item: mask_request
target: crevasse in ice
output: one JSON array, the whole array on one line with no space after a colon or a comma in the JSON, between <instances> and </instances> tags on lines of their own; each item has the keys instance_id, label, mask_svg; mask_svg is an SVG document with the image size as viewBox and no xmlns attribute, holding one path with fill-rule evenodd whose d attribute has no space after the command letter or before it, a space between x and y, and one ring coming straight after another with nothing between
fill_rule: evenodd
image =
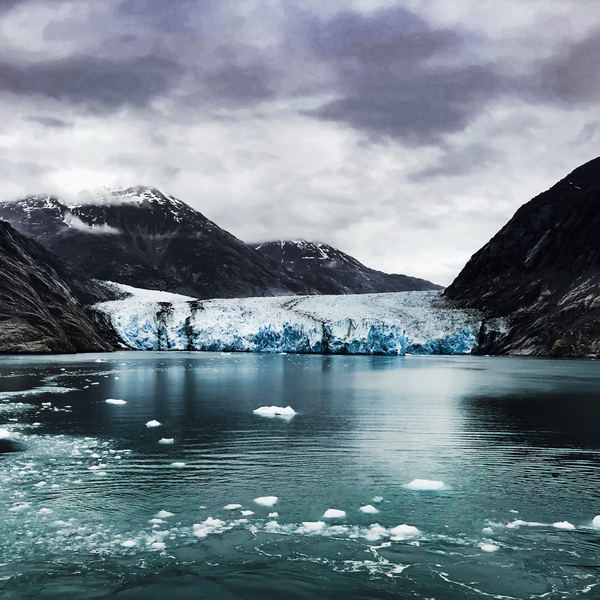
<instances>
[{"instance_id":1,"label":"crevasse in ice","mask_svg":"<svg viewBox=\"0 0 600 600\"><path fill-rule=\"evenodd\" d=\"M136 350L179 350L307 353L404 355L409 354L469 354L477 347L477 336L483 318L477 311L455 309L447 306L436 292L409 292L339 296L308 296L253 298L218 300L197 300L183 296L161 292L143 290L111 283L130 295L125 299L97 304L95 308L106 315L125 344ZM501 330L505 325L498 322L492 325Z\"/></svg>"}]
</instances>

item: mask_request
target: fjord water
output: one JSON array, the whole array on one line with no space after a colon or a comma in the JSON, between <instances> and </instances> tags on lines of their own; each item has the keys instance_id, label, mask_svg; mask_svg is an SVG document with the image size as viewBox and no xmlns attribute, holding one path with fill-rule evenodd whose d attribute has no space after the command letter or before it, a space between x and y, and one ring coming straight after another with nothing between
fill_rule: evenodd
<instances>
[{"instance_id":1,"label":"fjord water","mask_svg":"<svg viewBox=\"0 0 600 600\"><path fill-rule=\"evenodd\" d=\"M4 599L38 598L197 599L313 598L354 599L589 598L600 595L600 532L591 522L600 512L600 366L599 362L457 356L342 356L131 352L102 355L0 358L0 428L5 429L0 462L0 508L3 518L0 540L0 592ZM252 413L258 406L292 406L297 413L293 418L268 418ZM413 480L444 482L439 490L410 489ZM345 517L324 518L327 509L345 510ZM272 507L254 501L265 496L278 497ZM369 504L380 512L360 511Z\"/></svg>"}]
</instances>

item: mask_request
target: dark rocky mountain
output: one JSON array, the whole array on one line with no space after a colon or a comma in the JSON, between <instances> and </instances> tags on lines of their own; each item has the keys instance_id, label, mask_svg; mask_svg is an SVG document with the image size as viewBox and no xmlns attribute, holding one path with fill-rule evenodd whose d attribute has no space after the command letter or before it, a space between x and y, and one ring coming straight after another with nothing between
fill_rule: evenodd
<instances>
[{"instance_id":1,"label":"dark rocky mountain","mask_svg":"<svg viewBox=\"0 0 600 600\"><path fill-rule=\"evenodd\" d=\"M0 217L8 221L21 233L31 237L66 261L76 266L91 277L102 280L109 280L142 288L180 293L200 298L217 298L282 295L312 292L302 282L274 266L268 258L251 248L186 204L153 188L136 187L110 192L89 202L68 204L56 198L44 196L32 196L20 201L0 203Z\"/></svg>"},{"instance_id":2,"label":"dark rocky mountain","mask_svg":"<svg viewBox=\"0 0 600 600\"><path fill-rule=\"evenodd\" d=\"M0 221L0 353L59 353L105 351L111 350L111 346L100 337L94 325L78 299L89 302L112 299L114 295L99 284L88 280L33 241L21 235L6 222Z\"/></svg>"},{"instance_id":3,"label":"dark rocky mountain","mask_svg":"<svg viewBox=\"0 0 600 600\"><path fill-rule=\"evenodd\" d=\"M301 278L309 288L317 290L322 294L352 294L375 293L420 290L438 290L443 288L426 280L397 274L387 274L367 267L349 255L326 244L309 242L302 241L276 241L252 245L259 251L287 270L291 274Z\"/></svg>"},{"instance_id":4,"label":"dark rocky mountain","mask_svg":"<svg viewBox=\"0 0 600 600\"><path fill-rule=\"evenodd\" d=\"M482 339L484 352L489 353L583 357L600 355L600 157L576 169L561 181L520 208L509 222L482 248L472 257L453 283L446 290L444 294L461 306L483 309L488 315L507 317L510 327L507 336L497 339Z\"/></svg>"}]
</instances>

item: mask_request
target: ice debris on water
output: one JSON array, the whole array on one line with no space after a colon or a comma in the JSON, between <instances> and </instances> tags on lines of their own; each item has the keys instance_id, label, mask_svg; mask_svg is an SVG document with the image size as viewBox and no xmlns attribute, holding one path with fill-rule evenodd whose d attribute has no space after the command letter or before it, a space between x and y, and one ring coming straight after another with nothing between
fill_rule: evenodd
<instances>
[{"instance_id":1,"label":"ice debris on water","mask_svg":"<svg viewBox=\"0 0 600 600\"><path fill-rule=\"evenodd\" d=\"M377 496L373 498L372 501L376 503L379 503L383 501L383 497L379 496Z\"/></svg>"},{"instance_id":2,"label":"ice debris on water","mask_svg":"<svg viewBox=\"0 0 600 600\"><path fill-rule=\"evenodd\" d=\"M360 511L366 514L374 514L379 513L378 509L369 504L364 506L360 507Z\"/></svg>"},{"instance_id":3,"label":"ice debris on water","mask_svg":"<svg viewBox=\"0 0 600 600\"><path fill-rule=\"evenodd\" d=\"M342 510L334 509L327 509L323 515L324 518L341 518L346 516L346 512Z\"/></svg>"},{"instance_id":4,"label":"ice debris on water","mask_svg":"<svg viewBox=\"0 0 600 600\"><path fill-rule=\"evenodd\" d=\"M479 543L479 548L485 552L494 552L498 550L499 548L500 547L495 544L487 543Z\"/></svg>"},{"instance_id":5,"label":"ice debris on water","mask_svg":"<svg viewBox=\"0 0 600 600\"><path fill-rule=\"evenodd\" d=\"M229 526L222 520L209 517L202 523L193 525L193 534L197 537L202 538L206 537L209 533L220 533L227 530L231 528L231 526Z\"/></svg>"},{"instance_id":6,"label":"ice debris on water","mask_svg":"<svg viewBox=\"0 0 600 600\"><path fill-rule=\"evenodd\" d=\"M224 506L224 509L229 510L234 510L242 507L242 505L240 504L235 504L231 503L233 504L228 504Z\"/></svg>"},{"instance_id":7,"label":"ice debris on water","mask_svg":"<svg viewBox=\"0 0 600 600\"><path fill-rule=\"evenodd\" d=\"M390 530L389 533L397 539L403 539L406 537L417 536L420 532L418 528L406 524L402 524Z\"/></svg>"},{"instance_id":8,"label":"ice debris on water","mask_svg":"<svg viewBox=\"0 0 600 600\"><path fill-rule=\"evenodd\" d=\"M592 522L593 527L598 528L600 528L600 515L599 515L595 517L594 518Z\"/></svg>"},{"instance_id":9,"label":"ice debris on water","mask_svg":"<svg viewBox=\"0 0 600 600\"><path fill-rule=\"evenodd\" d=\"M254 512L250 510L242 510L241 513L244 516L249 516L254 514Z\"/></svg>"},{"instance_id":10,"label":"ice debris on water","mask_svg":"<svg viewBox=\"0 0 600 600\"><path fill-rule=\"evenodd\" d=\"M307 531L312 532L316 532L322 530L325 526L325 522L321 521L316 521L318 522L302 522L302 525Z\"/></svg>"},{"instance_id":11,"label":"ice debris on water","mask_svg":"<svg viewBox=\"0 0 600 600\"><path fill-rule=\"evenodd\" d=\"M159 421L155 420L151 420L146 423L146 427L151 428L160 426L161 424Z\"/></svg>"},{"instance_id":12,"label":"ice debris on water","mask_svg":"<svg viewBox=\"0 0 600 600\"><path fill-rule=\"evenodd\" d=\"M275 518L279 516L278 512L271 512L268 514L268 518Z\"/></svg>"},{"instance_id":13,"label":"ice debris on water","mask_svg":"<svg viewBox=\"0 0 600 600\"><path fill-rule=\"evenodd\" d=\"M574 530L576 526L566 521L562 521L564 522L556 522L552 524L553 527L557 529L568 530Z\"/></svg>"},{"instance_id":14,"label":"ice debris on water","mask_svg":"<svg viewBox=\"0 0 600 600\"><path fill-rule=\"evenodd\" d=\"M46 508L41 508L38 512L38 514L43 514L41 515L50 514L54 511L52 509Z\"/></svg>"},{"instance_id":15,"label":"ice debris on water","mask_svg":"<svg viewBox=\"0 0 600 600\"><path fill-rule=\"evenodd\" d=\"M160 444L173 444L174 442L174 438L162 438L157 442Z\"/></svg>"},{"instance_id":16,"label":"ice debris on water","mask_svg":"<svg viewBox=\"0 0 600 600\"><path fill-rule=\"evenodd\" d=\"M131 548L136 546L137 544L138 543L134 540L126 540L122 542L121 541L121 546L127 548Z\"/></svg>"},{"instance_id":17,"label":"ice debris on water","mask_svg":"<svg viewBox=\"0 0 600 600\"><path fill-rule=\"evenodd\" d=\"M419 479L415 479L405 486L406 488L417 491L426 491L439 490L444 488L445 486L444 482L440 481L433 480Z\"/></svg>"},{"instance_id":18,"label":"ice debris on water","mask_svg":"<svg viewBox=\"0 0 600 600\"><path fill-rule=\"evenodd\" d=\"M171 466L178 468L181 468L185 466L185 462L173 462L172 464L171 462Z\"/></svg>"},{"instance_id":19,"label":"ice debris on water","mask_svg":"<svg viewBox=\"0 0 600 600\"><path fill-rule=\"evenodd\" d=\"M258 415L268 417L276 417L291 418L298 413L292 409L289 405L287 407L269 406L264 406L254 410L253 412Z\"/></svg>"},{"instance_id":20,"label":"ice debris on water","mask_svg":"<svg viewBox=\"0 0 600 600\"><path fill-rule=\"evenodd\" d=\"M154 516L157 518L162 519L174 516L174 515L175 514L165 510L161 510Z\"/></svg>"},{"instance_id":21,"label":"ice debris on water","mask_svg":"<svg viewBox=\"0 0 600 600\"><path fill-rule=\"evenodd\" d=\"M10 431L4 428L0 428L0 439L5 439L9 437L10 437L11 433Z\"/></svg>"},{"instance_id":22,"label":"ice debris on water","mask_svg":"<svg viewBox=\"0 0 600 600\"><path fill-rule=\"evenodd\" d=\"M270 507L275 505L277 501L278 498L275 496L267 496L263 497L259 497L254 499L254 502L260 505Z\"/></svg>"},{"instance_id":23,"label":"ice debris on water","mask_svg":"<svg viewBox=\"0 0 600 600\"><path fill-rule=\"evenodd\" d=\"M117 405L122 405L126 404L126 401L121 399L106 399L106 403Z\"/></svg>"}]
</instances>

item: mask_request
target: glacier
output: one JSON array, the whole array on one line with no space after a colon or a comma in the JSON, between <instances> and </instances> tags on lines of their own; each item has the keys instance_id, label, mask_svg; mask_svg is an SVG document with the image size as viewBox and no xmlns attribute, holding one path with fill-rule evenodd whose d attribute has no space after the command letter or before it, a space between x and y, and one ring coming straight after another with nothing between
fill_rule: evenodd
<instances>
[{"instance_id":1,"label":"glacier","mask_svg":"<svg viewBox=\"0 0 600 600\"><path fill-rule=\"evenodd\" d=\"M287 296L200 300L178 294L140 289L104 281L121 293L122 299L95 304L94 309L105 315L124 344L131 349L144 350L342 354L404 355L409 354L469 354L477 350L477 338L485 319L478 310L463 310L454 308L441 296L439 291L386 293L336 296ZM505 332L507 326L499 318L493 322L485 321L486 330Z\"/></svg>"}]
</instances>

